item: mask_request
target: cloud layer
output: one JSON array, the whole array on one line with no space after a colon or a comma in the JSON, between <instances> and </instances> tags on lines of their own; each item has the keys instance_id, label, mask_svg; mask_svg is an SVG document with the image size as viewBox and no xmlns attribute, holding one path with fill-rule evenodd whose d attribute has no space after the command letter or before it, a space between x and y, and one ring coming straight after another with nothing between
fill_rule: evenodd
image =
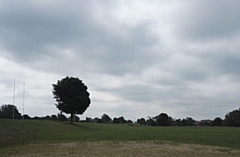
<instances>
[{"instance_id":1,"label":"cloud layer","mask_svg":"<svg viewBox=\"0 0 240 157\"><path fill-rule=\"evenodd\" d=\"M113 117L123 116L129 119L135 120L140 117L155 116L163 111L176 118L183 118L190 116L196 119L214 118L218 116L223 117L229 111L239 108L240 83L240 21L240 2L208 1L139 1L99 1L94 2L84 1L25 1L0 1L0 74L1 104L12 103L13 87L13 80L16 79L16 104L20 109L22 105L22 83L26 83L26 93L25 112L32 116L43 116L57 113L52 94L52 84L64 77L69 76L79 77L88 86L92 101L90 107L82 116L100 117L104 112Z\"/></svg>"}]
</instances>

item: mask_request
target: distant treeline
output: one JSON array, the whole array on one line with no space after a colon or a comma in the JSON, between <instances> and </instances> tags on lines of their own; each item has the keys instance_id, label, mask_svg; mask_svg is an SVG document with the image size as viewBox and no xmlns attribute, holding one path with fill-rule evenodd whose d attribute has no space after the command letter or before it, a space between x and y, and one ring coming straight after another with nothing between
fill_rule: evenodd
<instances>
[{"instance_id":1,"label":"distant treeline","mask_svg":"<svg viewBox=\"0 0 240 157\"><path fill-rule=\"evenodd\" d=\"M97 118L91 119L93 118L88 117L84 120L81 120L81 122L98 123L106 123L123 124L127 123L130 124L152 126L227 126L240 127L240 109L228 113L225 117L225 119L221 119L220 117L216 117L216 118L212 120L208 119L197 121L190 117L185 118L181 119L176 119L169 116L165 113L160 113L159 115L152 117L148 117L147 119L143 118L139 118L134 124L131 120L125 120L124 117L115 118L111 119L107 114L103 114L101 118Z\"/></svg>"},{"instance_id":2,"label":"distant treeline","mask_svg":"<svg viewBox=\"0 0 240 157\"><path fill-rule=\"evenodd\" d=\"M123 116L116 118L111 118L109 115L105 114L102 115L101 118L92 118L88 117L87 116L85 120L80 120L79 116L74 115L73 121L76 122L98 123L103 123L124 124L136 125L157 126L221 126L240 127L240 109L236 110L234 110L225 115L225 119L221 119L220 117L216 117L216 118L212 120L208 119L197 121L190 117L179 119L172 118L172 117L165 113L160 113L159 115L152 117L148 117L147 119L143 118L139 118L135 123L131 120L126 120ZM2 105L0 109L0 118L9 119L23 119L44 120L50 120L69 121L71 117L67 118L63 113L59 113L56 115L52 115L50 116L48 115L44 117L31 117L27 115L22 116L17 109L17 107L12 105ZM14 108L14 112L13 111Z\"/></svg>"}]
</instances>

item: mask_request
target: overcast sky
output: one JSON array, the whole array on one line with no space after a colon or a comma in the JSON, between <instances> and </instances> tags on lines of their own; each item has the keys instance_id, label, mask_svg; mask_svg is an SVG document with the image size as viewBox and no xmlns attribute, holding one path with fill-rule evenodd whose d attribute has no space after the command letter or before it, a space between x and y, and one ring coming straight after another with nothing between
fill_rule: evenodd
<instances>
[{"instance_id":1,"label":"overcast sky","mask_svg":"<svg viewBox=\"0 0 240 157\"><path fill-rule=\"evenodd\" d=\"M44 116L60 113L56 107L52 92L52 84L56 84L58 80L68 76L78 77L87 85L91 100L90 106L80 118L89 117L100 117L106 112L111 118L123 116L134 121L142 117L155 116L161 113L165 113L175 118L182 118L191 117L197 120L219 117L224 118L225 114L240 107L240 1L206 0L148 0L124 0L120 1L104 0L93 1L89 0L73 0L69 1L61 0L10 0L0 0L0 105L13 103L14 78L16 86L16 95L15 104L22 114L23 98L23 86L25 82L25 114L32 116Z\"/></svg>"}]
</instances>

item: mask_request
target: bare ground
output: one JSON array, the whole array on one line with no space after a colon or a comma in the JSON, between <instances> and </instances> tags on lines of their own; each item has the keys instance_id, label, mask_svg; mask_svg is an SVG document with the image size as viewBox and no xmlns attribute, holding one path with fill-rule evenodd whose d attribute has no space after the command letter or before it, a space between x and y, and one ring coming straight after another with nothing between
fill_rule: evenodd
<instances>
[{"instance_id":1,"label":"bare ground","mask_svg":"<svg viewBox=\"0 0 240 157\"><path fill-rule=\"evenodd\" d=\"M209 146L198 145L190 144L179 144L167 142L161 142L157 143L152 141L137 142L129 141L127 142L82 142L60 143L48 144L50 143L42 144L31 144L20 146L16 146L9 148L5 148L2 150L0 150L0 156L3 157L56 157L60 156L77 157L240 157L240 149L233 149L221 147Z\"/></svg>"}]
</instances>

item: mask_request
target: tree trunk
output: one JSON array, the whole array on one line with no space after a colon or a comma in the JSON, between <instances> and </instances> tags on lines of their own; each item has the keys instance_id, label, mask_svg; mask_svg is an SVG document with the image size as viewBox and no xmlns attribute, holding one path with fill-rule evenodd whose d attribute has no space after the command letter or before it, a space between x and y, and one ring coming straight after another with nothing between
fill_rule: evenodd
<instances>
[{"instance_id":1,"label":"tree trunk","mask_svg":"<svg viewBox=\"0 0 240 157\"><path fill-rule=\"evenodd\" d=\"M73 124L73 118L74 114L72 112L71 114L71 124Z\"/></svg>"}]
</instances>

